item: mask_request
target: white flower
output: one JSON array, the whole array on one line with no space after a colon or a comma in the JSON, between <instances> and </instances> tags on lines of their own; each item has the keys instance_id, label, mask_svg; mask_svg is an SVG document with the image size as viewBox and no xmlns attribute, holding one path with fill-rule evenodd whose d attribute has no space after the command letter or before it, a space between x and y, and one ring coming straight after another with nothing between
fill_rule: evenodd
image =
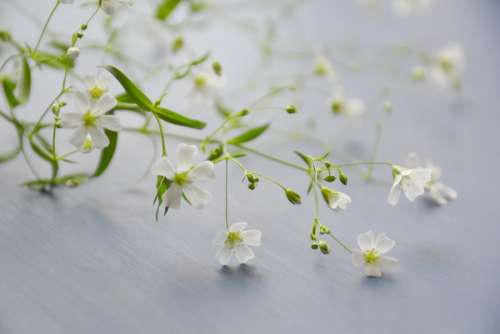
<instances>
[{"instance_id":1,"label":"white flower","mask_svg":"<svg viewBox=\"0 0 500 334\"><path fill-rule=\"evenodd\" d=\"M320 77L335 78L335 73L332 65L330 61L322 54L320 54L316 56L314 63L314 68L313 70L314 74Z\"/></svg>"},{"instance_id":2,"label":"white flower","mask_svg":"<svg viewBox=\"0 0 500 334\"><path fill-rule=\"evenodd\" d=\"M184 195L194 207L201 208L211 200L211 194L198 186L199 182L211 180L215 178L214 169L214 164L210 161L204 161L194 166L194 160L198 152L197 146L180 143L177 147L177 157L178 161L177 168L174 168L170 160L165 157L160 158L152 167L153 174L159 176L163 176L171 182L169 187L165 195L165 200L167 208L176 209L180 208L181 204L181 200Z\"/></svg>"},{"instance_id":3,"label":"white flower","mask_svg":"<svg viewBox=\"0 0 500 334\"><path fill-rule=\"evenodd\" d=\"M418 168L410 169L395 165L392 168L393 177L394 181L388 197L388 203L395 206L398 202L402 189L409 201L413 201L419 196L423 194L425 190L425 187L431 179L431 170L427 168Z\"/></svg>"},{"instance_id":4,"label":"white flower","mask_svg":"<svg viewBox=\"0 0 500 334\"><path fill-rule=\"evenodd\" d=\"M434 202L440 205L444 205L448 203L448 201L457 199L458 195L456 191L450 187L438 181L441 177L442 173L442 169L431 162L427 161L425 167L431 170L431 179L425 187L425 190L429 195ZM410 153L407 159L407 164L410 166L420 167L421 165L420 161L418 157L415 153Z\"/></svg>"},{"instance_id":5,"label":"white flower","mask_svg":"<svg viewBox=\"0 0 500 334\"><path fill-rule=\"evenodd\" d=\"M407 16L413 12L421 10L424 10L430 7L431 3L431 0L394 0L393 3L393 8L396 14L400 15L401 16Z\"/></svg>"},{"instance_id":6,"label":"white flower","mask_svg":"<svg viewBox=\"0 0 500 334\"><path fill-rule=\"evenodd\" d=\"M239 263L245 263L255 257L255 256L252 250L249 246L257 247L261 245L261 231L257 230L245 230L247 223L245 222L239 222L231 225L228 230L219 233L214 241L214 243L218 249L216 255L219 262L223 265L227 265L233 255L234 255Z\"/></svg>"},{"instance_id":7,"label":"white flower","mask_svg":"<svg viewBox=\"0 0 500 334\"><path fill-rule=\"evenodd\" d=\"M337 88L334 96L331 100L330 106L332 111L336 114L343 115L353 118L357 118L363 114L364 114L366 109L364 104L362 100L355 98L348 98L346 97L342 88Z\"/></svg>"},{"instance_id":8,"label":"white flower","mask_svg":"<svg viewBox=\"0 0 500 334\"><path fill-rule=\"evenodd\" d=\"M395 241L389 238L383 233L375 237L374 231L369 231L358 235L357 242L360 250L353 250L352 255L352 262L357 267L364 267L364 272L367 276L376 277L380 277L383 271L386 271L397 264L398 261L394 258L383 255L390 251L395 245Z\"/></svg>"},{"instance_id":9,"label":"white flower","mask_svg":"<svg viewBox=\"0 0 500 334\"><path fill-rule=\"evenodd\" d=\"M74 60L80 55L80 49L78 47L74 47L74 46L67 49L67 53L68 57Z\"/></svg>"},{"instance_id":10,"label":"white flower","mask_svg":"<svg viewBox=\"0 0 500 334\"><path fill-rule=\"evenodd\" d=\"M104 94L108 93L108 87L111 80L111 75L107 72L103 71L99 71L96 76L85 76L83 80L85 85L85 88L91 100L95 101L101 98Z\"/></svg>"},{"instance_id":11,"label":"white flower","mask_svg":"<svg viewBox=\"0 0 500 334\"><path fill-rule=\"evenodd\" d=\"M104 10L106 14L111 15L120 7L125 5L132 6L134 2L133 0L102 0L101 6L103 10Z\"/></svg>"},{"instance_id":12,"label":"white flower","mask_svg":"<svg viewBox=\"0 0 500 334\"><path fill-rule=\"evenodd\" d=\"M222 84L222 81L214 75L208 72L200 72L193 75L193 88L194 92L207 96L213 95Z\"/></svg>"},{"instance_id":13,"label":"white flower","mask_svg":"<svg viewBox=\"0 0 500 334\"><path fill-rule=\"evenodd\" d=\"M465 64L465 57L463 47L458 44L450 44L439 51L433 62L431 69L431 77L436 83L442 86L450 85L455 88L460 88L461 85L463 72Z\"/></svg>"},{"instance_id":14,"label":"white flower","mask_svg":"<svg viewBox=\"0 0 500 334\"><path fill-rule=\"evenodd\" d=\"M322 187L321 192L325 201L329 207L333 210L338 211L345 210L348 204L352 202L351 198L347 194L337 191L331 189L326 187Z\"/></svg>"},{"instance_id":15,"label":"white flower","mask_svg":"<svg viewBox=\"0 0 500 334\"><path fill-rule=\"evenodd\" d=\"M109 145L109 141L103 129L107 129L118 132L121 128L118 117L113 115L104 115L116 105L116 100L108 94L103 95L100 99L93 103L87 94L82 92L74 92L77 112L68 112L62 114L62 123L63 127L72 128L77 128L70 140L71 143L83 152L87 152L94 147L100 149Z\"/></svg>"}]
</instances>

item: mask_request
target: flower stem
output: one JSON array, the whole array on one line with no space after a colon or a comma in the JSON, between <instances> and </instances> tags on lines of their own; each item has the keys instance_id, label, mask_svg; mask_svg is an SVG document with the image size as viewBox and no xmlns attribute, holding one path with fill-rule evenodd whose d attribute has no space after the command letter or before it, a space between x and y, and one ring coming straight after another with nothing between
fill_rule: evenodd
<instances>
[{"instance_id":1,"label":"flower stem","mask_svg":"<svg viewBox=\"0 0 500 334\"><path fill-rule=\"evenodd\" d=\"M240 144L230 144L236 147L240 148L246 151L262 157L269 160L297 169L302 171L307 172L307 168L306 168L302 166L270 155L253 148L248 147Z\"/></svg>"},{"instance_id":2,"label":"flower stem","mask_svg":"<svg viewBox=\"0 0 500 334\"><path fill-rule=\"evenodd\" d=\"M377 128L377 133L375 142L373 152L371 159L373 161L375 161L377 157L381 140L382 134L382 127L381 123L377 123L376 130ZM365 175L365 180L367 181L371 181L373 177L374 166L376 165L372 164L368 166L368 169Z\"/></svg>"},{"instance_id":3,"label":"flower stem","mask_svg":"<svg viewBox=\"0 0 500 334\"><path fill-rule=\"evenodd\" d=\"M230 230L229 229L228 208L228 160L226 160L225 163L225 223L226 229Z\"/></svg>"},{"instance_id":4,"label":"flower stem","mask_svg":"<svg viewBox=\"0 0 500 334\"><path fill-rule=\"evenodd\" d=\"M33 52L37 52L44 35L45 35L47 28L53 16L61 2L59 1L61 0L56 0L56 3L49 14L49 15L47 18L46 22L45 22L39 37Z\"/></svg>"},{"instance_id":5,"label":"flower stem","mask_svg":"<svg viewBox=\"0 0 500 334\"><path fill-rule=\"evenodd\" d=\"M349 247L345 244L332 233L331 232L326 235L328 235L332 238L341 246L349 253L352 253L352 251L350 247Z\"/></svg>"},{"instance_id":6,"label":"flower stem","mask_svg":"<svg viewBox=\"0 0 500 334\"><path fill-rule=\"evenodd\" d=\"M160 120L154 111L152 113L157 123L159 128L159 132L161 140L162 150L162 156L167 156L166 143L166 141L163 127Z\"/></svg>"}]
</instances>

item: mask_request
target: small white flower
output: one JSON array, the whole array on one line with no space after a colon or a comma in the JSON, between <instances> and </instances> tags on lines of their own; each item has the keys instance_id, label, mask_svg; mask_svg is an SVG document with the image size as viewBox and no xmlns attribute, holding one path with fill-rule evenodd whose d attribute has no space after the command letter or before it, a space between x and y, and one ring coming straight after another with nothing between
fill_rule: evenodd
<instances>
[{"instance_id":1,"label":"small white flower","mask_svg":"<svg viewBox=\"0 0 500 334\"><path fill-rule=\"evenodd\" d=\"M107 129L118 132L121 128L118 117L113 115L104 115L116 105L116 100L107 93L94 103L90 99L87 93L79 92L74 92L77 112L68 112L62 114L62 123L63 127L72 128L77 128L70 140L71 143L83 152L87 152L94 147L100 149L109 145L109 141L103 129Z\"/></svg>"},{"instance_id":2,"label":"small white flower","mask_svg":"<svg viewBox=\"0 0 500 334\"><path fill-rule=\"evenodd\" d=\"M353 250L352 255L352 262L357 267L364 267L364 272L367 276L374 277L380 277L384 271L386 271L396 265L398 262L395 258L383 255L392 249L395 245L395 241L389 238L383 233L376 236L372 230L358 235L357 242L360 250Z\"/></svg>"},{"instance_id":3,"label":"small white flower","mask_svg":"<svg viewBox=\"0 0 500 334\"><path fill-rule=\"evenodd\" d=\"M393 8L396 14L400 15L401 16L407 16L414 12L424 10L430 7L431 3L431 0L394 0L393 3Z\"/></svg>"},{"instance_id":4,"label":"small white flower","mask_svg":"<svg viewBox=\"0 0 500 334\"><path fill-rule=\"evenodd\" d=\"M108 93L108 87L111 80L111 75L107 72L103 71L99 71L96 76L85 76L83 80L85 85L85 88L91 100L95 101L101 98L104 94Z\"/></svg>"},{"instance_id":5,"label":"small white flower","mask_svg":"<svg viewBox=\"0 0 500 334\"><path fill-rule=\"evenodd\" d=\"M68 57L74 60L80 55L80 49L78 47L74 47L74 46L67 49L67 53Z\"/></svg>"},{"instance_id":6,"label":"small white flower","mask_svg":"<svg viewBox=\"0 0 500 334\"><path fill-rule=\"evenodd\" d=\"M318 54L315 59L314 63L314 67L313 71L316 76L330 78L332 79L335 78L335 72L331 63L326 57L326 56L322 54Z\"/></svg>"},{"instance_id":7,"label":"small white flower","mask_svg":"<svg viewBox=\"0 0 500 334\"><path fill-rule=\"evenodd\" d=\"M416 168L410 169L395 165L392 168L394 182L390 191L388 198L388 203L395 206L398 202L402 189L409 201L413 201L425 192L425 187L431 179L431 175L432 171L428 168Z\"/></svg>"},{"instance_id":8,"label":"small white flower","mask_svg":"<svg viewBox=\"0 0 500 334\"><path fill-rule=\"evenodd\" d=\"M219 262L223 265L227 265L230 261L233 254L239 263L245 263L255 257L254 253L249 246L257 247L261 245L261 231L257 230L245 230L247 223L245 222L239 222L230 225L229 230L225 231L219 233L214 241L215 246L218 248L217 251L216 256Z\"/></svg>"},{"instance_id":9,"label":"small white flower","mask_svg":"<svg viewBox=\"0 0 500 334\"><path fill-rule=\"evenodd\" d=\"M109 15L112 15L119 8L123 6L132 6L134 2L133 0L102 0L101 6L105 13Z\"/></svg>"},{"instance_id":10,"label":"small white flower","mask_svg":"<svg viewBox=\"0 0 500 334\"><path fill-rule=\"evenodd\" d=\"M345 210L348 204L352 202L351 198L347 194L337 191L331 189L326 187L322 187L321 190L321 194L322 194L325 201L330 208L331 209L337 211Z\"/></svg>"},{"instance_id":11,"label":"small white flower","mask_svg":"<svg viewBox=\"0 0 500 334\"><path fill-rule=\"evenodd\" d=\"M460 88L462 80L462 77L465 65L465 57L463 47L458 44L450 44L439 51L433 62L431 69L431 77L438 85L445 86L450 85L454 88Z\"/></svg>"},{"instance_id":12,"label":"small white flower","mask_svg":"<svg viewBox=\"0 0 500 334\"><path fill-rule=\"evenodd\" d=\"M194 92L200 93L208 96L213 95L222 84L222 81L214 75L208 72L200 72L193 75L193 88Z\"/></svg>"},{"instance_id":13,"label":"small white flower","mask_svg":"<svg viewBox=\"0 0 500 334\"><path fill-rule=\"evenodd\" d=\"M335 93L333 98L332 98L330 103L330 107L333 113L347 116L351 118L357 118L364 114L366 110L366 108L362 100L355 98L348 98L346 97L342 88L338 88Z\"/></svg>"},{"instance_id":14,"label":"small white flower","mask_svg":"<svg viewBox=\"0 0 500 334\"><path fill-rule=\"evenodd\" d=\"M198 182L208 181L215 178L214 169L214 164L210 161L204 161L196 165L194 164L194 160L198 152L197 146L180 143L177 147L177 157L178 161L177 168L174 168L170 160L165 157L160 158L152 167L153 174L159 176L163 176L171 182L164 199L168 208L175 209L179 209L181 205L181 200L184 195L190 203L197 208L201 208L211 200L211 194L198 186Z\"/></svg>"}]
</instances>

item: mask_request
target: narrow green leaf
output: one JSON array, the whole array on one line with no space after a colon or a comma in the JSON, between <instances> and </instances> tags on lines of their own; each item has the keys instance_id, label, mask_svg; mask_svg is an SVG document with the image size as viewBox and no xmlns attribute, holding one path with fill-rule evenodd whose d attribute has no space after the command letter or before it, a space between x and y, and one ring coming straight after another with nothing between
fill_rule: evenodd
<instances>
[{"instance_id":1,"label":"narrow green leaf","mask_svg":"<svg viewBox=\"0 0 500 334\"><path fill-rule=\"evenodd\" d=\"M97 177L103 174L109 166L112 160L116 150L118 138L118 133L110 130L105 130L105 133L109 140L109 145L105 148L102 151L98 165L95 171L91 177Z\"/></svg>"},{"instance_id":2,"label":"narrow green leaf","mask_svg":"<svg viewBox=\"0 0 500 334\"><path fill-rule=\"evenodd\" d=\"M5 97L10 108L12 109L16 107L22 103L16 98L15 93L16 83L10 79L5 77L2 81L3 90L5 95Z\"/></svg>"},{"instance_id":3,"label":"narrow green leaf","mask_svg":"<svg viewBox=\"0 0 500 334\"><path fill-rule=\"evenodd\" d=\"M51 153L46 151L46 150L36 143L34 135L36 134L31 134L28 138L31 147L34 153L38 155L39 157L48 162L49 162L52 168L52 174L53 176L57 175L57 173L59 169L59 165L57 160L53 159L53 157ZM43 146L43 141L42 144Z\"/></svg>"},{"instance_id":4,"label":"narrow green leaf","mask_svg":"<svg viewBox=\"0 0 500 334\"><path fill-rule=\"evenodd\" d=\"M229 144L239 144L243 143L248 142L257 138L263 134L268 128L270 124L266 124L261 126L250 129L239 135L230 139L230 140L226 142Z\"/></svg>"},{"instance_id":5,"label":"narrow green leaf","mask_svg":"<svg viewBox=\"0 0 500 334\"><path fill-rule=\"evenodd\" d=\"M36 63L49 66L50 67L59 69L74 68L74 61L70 58L65 55L57 55L39 51L35 52L31 52L30 56Z\"/></svg>"},{"instance_id":6,"label":"narrow green leaf","mask_svg":"<svg viewBox=\"0 0 500 334\"><path fill-rule=\"evenodd\" d=\"M313 159L309 156L298 151L293 152L300 157L306 164L310 169L313 167Z\"/></svg>"},{"instance_id":7,"label":"narrow green leaf","mask_svg":"<svg viewBox=\"0 0 500 334\"><path fill-rule=\"evenodd\" d=\"M136 104L143 108L150 111L153 105L149 98L120 70L114 66L109 65L103 67L112 74L120 83L125 90L129 98L133 100Z\"/></svg>"},{"instance_id":8,"label":"narrow green leaf","mask_svg":"<svg viewBox=\"0 0 500 334\"><path fill-rule=\"evenodd\" d=\"M22 103L26 103L28 100L30 95L31 89L31 70L28 62L26 57L23 57L22 64L22 73L19 86L19 101Z\"/></svg>"},{"instance_id":9,"label":"narrow green leaf","mask_svg":"<svg viewBox=\"0 0 500 334\"><path fill-rule=\"evenodd\" d=\"M0 154L0 164L3 163L7 162L17 157L21 151L20 145L14 149L8 152Z\"/></svg>"},{"instance_id":10,"label":"narrow green leaf","mask_svg":"<svg viewBox=\"0 0 500 334\"><path fill-rule=\"evenodd\" d=\"M169 17L179 4L182 0L164 0L156 7L155 17L160 20L165 21Z\"/></svg>"},{"instance_id":11,"label":"narrow green leaf","mask_svg":"<svg viewBox=\"0 0 500 334\"><path fill-rule=\"evenodd\" d=\"M187 117L165 108L159 107L153 107L151 110L160 118L165 121L174 124L197 129L202 129L206 126L205 122L193 119Z\"/></svg>"}]
</instances>

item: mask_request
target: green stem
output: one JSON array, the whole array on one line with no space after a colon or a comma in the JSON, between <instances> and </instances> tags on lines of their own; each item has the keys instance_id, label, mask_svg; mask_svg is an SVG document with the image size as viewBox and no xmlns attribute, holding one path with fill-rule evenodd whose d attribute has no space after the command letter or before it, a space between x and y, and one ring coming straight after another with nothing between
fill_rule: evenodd
<instances>
[{"instance_id":1,"label":"green stem","mask_svg":"<svg viewBox=\"0 0 500 334\"><path fill-rule=\"evenodd\" d=\"M373 161L375 161L377 157L381 140L382 134L382 125L378 122L376 127L377 131L377 134L374 146L373 153L371 159ZM367 174L366 172L365 179L367 181L371 181L373 176L374 166L376 166L372 164L368 166Z\"/></svg>"},{"instance_id":2,"label":"green stem","mask_svg":"<svg viewBox=\"0 0 500 334\"><path fill-rule=\"evenodd\" d=\"M228 208L228 160L226 160L225 163L225 223L226 229L230 230L229 229Z\"/></svg>"},{"instance_id":3,"label":"green stem","mask_svg":"<svg viewBox=\"0 0 500 334\"><path fill-rule=\"evenodd\" d=\"M43 27L37 42L33 52L37 52L38 49L49 24L53 16L61 2L59 1L61 0L56 0L56 3L52 9Z\"/></svg>"},{"instance_id":4,"label":"green stem","mask_svg":"<svg viewBox=\"0 0 500 334\"><path fill-rule=\"evenodd\" d=\"M152 111L153 116L155 119L157 123L159 128L159 132L161 140L162 150L162 156L165 157L167 156L166 143L165 135L164 132L163 127L159 118L154 111L153 113Z\"/></svg>"},{"instance_id":5,"label":"green stem","mask_svg":"<svg viewBox=\"0 0 500 334\"><path fill-rule=\"evenodd\" d=\"M239 148L264 158L293 168L296 169L306 172L309 171L305 167L276 157L265 153L253 148L248 147L241 144L230 144L232 145Z\"/></svg>"},{"instance_id":6,"label":"green stem","mask_svg":"<svg viewBox=\"0 0 500 334\"><path fill-rule=\"evenodd\" d=\"M331 232L326 235L328 235L332 238L341 246L349 253L352 253L352 251L350 247L349 247L345 244L333 234Z\"/></svg>"}]
</instances>

